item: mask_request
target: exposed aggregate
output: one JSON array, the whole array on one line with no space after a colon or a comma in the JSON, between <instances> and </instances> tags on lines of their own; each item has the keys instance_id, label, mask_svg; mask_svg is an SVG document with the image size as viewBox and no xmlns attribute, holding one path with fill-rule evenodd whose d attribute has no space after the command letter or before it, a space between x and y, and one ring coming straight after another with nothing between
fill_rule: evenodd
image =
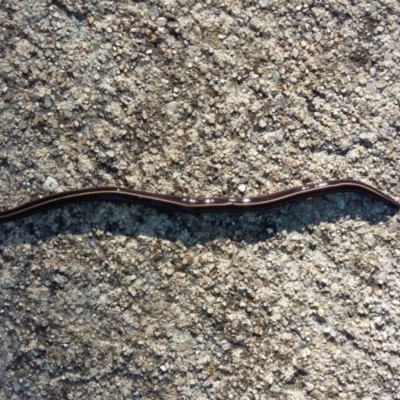
<instances>
[{"instance_id":1,"label":"exposed aggregate","mask_svg":"<svg viewBox=\"0 0 400 400\"><path fill-rule=\"evenodd\" d=\"M400 399L400 217L389 206L358 194L336 194L286 205L269 211L242 214L182 215L133 205L96 202L68 206L0 226L0 399L307 399ZM40 195L83 187L120 185L153 192L205 196L255 196L310 182L342 178L358 178L400 198L400 68L400 6L395 0L364 1L194 0L142 1L3 0L0 6L0 210L13 207Z\"/></svg>"}]
</instances>

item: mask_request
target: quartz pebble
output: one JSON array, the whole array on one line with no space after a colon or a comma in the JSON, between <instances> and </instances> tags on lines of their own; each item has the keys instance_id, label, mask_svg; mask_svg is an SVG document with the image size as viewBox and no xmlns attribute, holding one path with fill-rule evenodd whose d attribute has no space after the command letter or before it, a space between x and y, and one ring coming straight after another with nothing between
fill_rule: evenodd
<instances>
[{"instance_id":1,"label":"quartz pebble","mask_svg":"<svg viewBox=\"0 0 400 400\"><path fill-rule=\"evenodd\" d=\"M167 19L165 17L161 17L156 20L157 25L161 27L165 27L167 23Z\"/></svg>"},{"instance_id":2,"label":"quartz pebble","mask_svg":"<svg viewBox=\"0 0 400 400\"><path fill-rule=\"evenodd\" d=\"M48 177L44 183L43 182L42 188L47 191L52 192L56 192L58 188L58 183L54 178L50 177Z\"/></svg>"},{"instance_id":3,"label":"quartz pebble","mask_svg":"<svg viewBox=\"0 0 400 400\"><path fill-rule=\"evenodd\" d=\"M246 192L247 187L245 186L247 185L242 184L238 186L239 193L240 192L242 193Z\"/></svg>"}]
</instances>

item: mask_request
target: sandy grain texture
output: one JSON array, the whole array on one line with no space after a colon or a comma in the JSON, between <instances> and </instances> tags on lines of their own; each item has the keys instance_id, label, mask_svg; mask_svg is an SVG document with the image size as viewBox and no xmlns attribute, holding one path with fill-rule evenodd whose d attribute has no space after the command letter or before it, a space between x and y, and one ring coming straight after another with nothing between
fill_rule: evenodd
<instances>
[{"instance_id":1,"label":"sandy grain texture","mask_svg":"<svg viewBox=\"0 0 400 400\"><path fill-rule=\"evenodd\" d=\"M263 212L198 216L167 213L140 206L99 202L68 206L0 226L0 397L6 399L365 399L399 399L400 345L400 219L390 207L359 194L338 194L307 200ZM400 75L400 8L397 1L281 1L277 0L167 1L5 0L0 2L0 208L6 209L50 192L102 185L120 185L148 191L199 196L254 196L306 183L339 178L355 178L376 186L399 199L400 143L399 127Z\"/></svg>"}]
</instances>

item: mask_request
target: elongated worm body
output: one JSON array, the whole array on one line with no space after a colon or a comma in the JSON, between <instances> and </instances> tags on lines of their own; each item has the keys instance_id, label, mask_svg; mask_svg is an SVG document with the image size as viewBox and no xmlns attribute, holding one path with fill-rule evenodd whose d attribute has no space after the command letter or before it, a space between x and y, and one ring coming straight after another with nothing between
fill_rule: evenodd
<instances>
[{"instance_id":1,"label":"elongated worm body","mask_svg":"<svg viewBox=\"0 0 400 400\"><path fill-rule=\"evenodd\" d=\"M281 191L271 194L254 197L232 198L228 197L214 198L201 198L183 197L172 195L152 193L117 187L103 187L82 189L63 192L36 199L11 209L0 212L0 223L19 219L36 213L67 204L85 201L99 201L128 202L175 211L190 213L199 213L225 211L246 211L261 210L281 205L310 197L339 192L358 192L384 202L398 209L400 205L396 200L376 188L356 180L342 179L309 184L294 188Z\"/></svg>"}]
</instances>

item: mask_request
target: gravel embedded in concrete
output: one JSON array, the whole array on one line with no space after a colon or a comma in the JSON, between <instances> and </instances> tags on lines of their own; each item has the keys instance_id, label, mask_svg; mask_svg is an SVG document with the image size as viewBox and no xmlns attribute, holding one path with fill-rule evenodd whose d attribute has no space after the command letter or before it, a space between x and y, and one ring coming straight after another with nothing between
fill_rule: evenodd
<instances>
[{"instance_id":1,"label":"gravel embedded in concrete","mask_svg":"<svg viewBox=\"0 0 400 400\"><path fill-rule=\"evenodd\" d=\"M243 214L183 215L133 205L98 202L68 206L0 226L0 397L8 399L109 399L154 398L177 399L398 399L399 394L400 216L384 204L357 194L337 194L286 205L269 211ZM0 4L0 209L6 209L50 192L97 186L124 186L156 192L198 196L254 196L325 179L352 178L363 180L400 199L399 73L400 6L394 1L347 2L307 0L301 3L266 0L242 1L152 1L148 2L8 0Z\"/></svg>"}]
</instances>

